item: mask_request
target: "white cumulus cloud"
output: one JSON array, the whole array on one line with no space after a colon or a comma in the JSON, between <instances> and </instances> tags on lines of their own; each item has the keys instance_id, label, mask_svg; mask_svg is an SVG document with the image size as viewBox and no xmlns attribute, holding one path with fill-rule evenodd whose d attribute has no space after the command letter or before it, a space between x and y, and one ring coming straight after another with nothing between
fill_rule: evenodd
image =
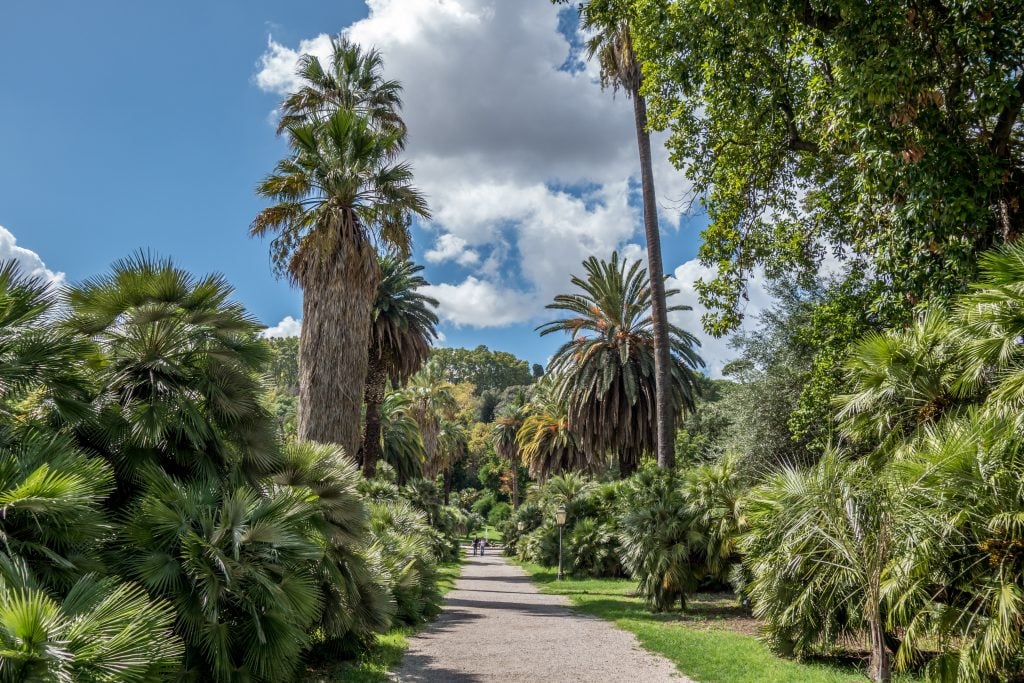
<instances>
[{"instance_id":1,"label":"white cumulus cloud","mask_svg":"<svg viewBox=\"0 0 1024 683\"><path fill-rule=\"evenodd\" d=\"M469 272L438 284L441 317L461 325L488 327L520 323L536 317L588 255L608 256L613 249L631 245L640 238L640 213L628 202L639 175L631 102L598 87L595 68L571 71L561 69L574 47L559 30L559 11L575 11L545 1L524 3L499 0L367 0L369 16L343 29L352 41L381 50L387 74L403 83L403 115L411 133L407 153L414 165L417 182L429 198L435 220L428 226L433 242L424 252L428 263L454 262ZM289 46L270 40L254 78L258 87L281 95L296 86L295 67L303 52L324 56L330 51L330 36L325 33ZM659 135L654 137L655 167L663 228L678 228L681 201L689 189L681 174L671 167ZM513 303L496 311L480 304L489 298Z\"/></svg>"},{"instance_id":2,"label":"white cumulus cloud","mask_svg":"<svg viewBox=\"0 0 1024 683\"><path fill-rule=\"evenodd\" d=\"M267 328L261 333L263 337L268 338L295 337L300 336L302 321L290 316L285 316L278 324Z\"/></svg>"},{"instance_id":3,"label":"white cumulus cloud","mask_svg":"<svg viewBox=\"0 0 1024 683\"><path fill-rule=\"evenodd\" d=\"M712 378L721 378L723 367L730 361L736 358L736 351L730 347L729 337L716 338L704 331L701 320L707 309L699 303L695 285L698 280L708 280L714 277L716 270L700 264L698 260L694 259L679 265L668 278L667 287L680 290L672 303L690 305L693 311L678 311L670 315L671 322L694 335L702 342L698 352L706 364L706 370ZM740 331L751 331L757 328L760 315L772 307L775 301L767 289L768 282L759 269L749 277L743 309L744 315Z\"/></svg>"},{"instance_id":4,"label":"white cumulus cloud","mask_svg":"<svg viewBox=\"0 0 1024 683\"><path fill-rule=\"evenodd\" d=\"M18 264L25 275L44 279L58 285L64 282L65 274L48 269L42 259L36 252L17 245L17 240L11 232L0 225L0 260L5 261L13 260Z\"/></svg>"}]
</instances>

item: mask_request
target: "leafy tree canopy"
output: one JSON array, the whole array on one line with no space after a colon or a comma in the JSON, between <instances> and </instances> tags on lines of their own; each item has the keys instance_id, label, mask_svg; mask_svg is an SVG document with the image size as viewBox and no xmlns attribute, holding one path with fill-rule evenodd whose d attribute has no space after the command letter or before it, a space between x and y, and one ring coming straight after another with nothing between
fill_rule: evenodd
<instances>
[{"instance_id":1,"label":"leafy tree canopy","mask_svg":"<svg viewBox=\"0 0 1024 683\"><path fill-rule=\"evenodd\" d=\"M441 348L433 350L432 359L438 364L448 381L454 384L468 382L473 384L477 395L489 390L500 391L510 386L531 384L534 380L529 363L507 352L490 350L486 345L479 345L475 349L455 348Z\"/></svg>"},{"instance_id":2,"label":"leafy tree canopy","mask_svg":"<svg viewBox=\"0 0 1024 683\"><path fill-rule=\"evenodd\" d=\"M830 249L868 264L871 278L886 285L875 289L867 310L884 319L903 319L920 301L959 292L975 274L977 251L1016 237L1024 230L1024 150L1021 146L1024 93L1024 14L1013 0L979 3L853 2L849 0L739 0L732 2L685 0L631 0L631 24L651 110L651 126L671 132L668 143L675 165L685 169L710 218L699 257L718 272L699 286L700 296L712 311L706 321L714 332L727 332L739 323L746 279L755 268L765 267L770 278L786 272L812 273Z\"/></svg>"}]
</instances>

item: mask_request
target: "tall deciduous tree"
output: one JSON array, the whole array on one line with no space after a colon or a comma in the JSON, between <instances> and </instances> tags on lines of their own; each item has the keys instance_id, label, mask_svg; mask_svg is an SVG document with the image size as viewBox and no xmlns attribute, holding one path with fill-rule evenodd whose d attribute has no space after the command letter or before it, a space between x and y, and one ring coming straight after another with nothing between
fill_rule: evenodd
<instances>
[{"instance_id":1,"label":"tall deciduous tree","mask_svg":"<svg viewBox=\"0 0 1024 683\"><path fill-rule=\"evenodd\" d=\"M558 295L546 308L566 312L569 316L540 326L542 336L563 331L573 337L558 349L550 364L551 374L558 377L560 397L567 403L570 428L576 432L584 448L595 454L617 452L621 477L627 476L635 470L644 451L652 451L656 443L655 397L656 393L654 327L652 311L652 292L642 264L621 262L616 252L608 262L592 257L583 262L586 279L574 275L571 282L579 290L575 293ZM693 335L671 324L668 331L671 344L670 411L674 417L684 409L693 410L697 390L694 370L704 364L693 348L700 344ZM688 306L676 305L668 308L669 312L687 310Z\"/></svg>"},{"instance_id":2,"label":"tall deciduous tree","mask_svg":"<svg viewBox=\"0 0 1024 683\"><path fill-rule=\"evenodd\" d=\"M369 361L365 393L365 427L363 441L362 463L364 476L373 477L381 451L380 407L385 395L388 380L397 385L403 384L422 367L430 353L430 342L436 335L437 318L431 308L437 306L437 301L417 292L428 283L418 274L423 268L393 253L388 253L378 257L381 278L373 308L370 332Z\"/></svg>"},{"instance_id":3,"label":"tall deciduous tree","mask_svg":"<svg viewBox=\"0 0 1024 683\"><path fill-rule=\"evenodd\" d=\"M675 412L671 395L672 363L670 332L655 192L646 100L641 91L643 73L634 48L628 3L621 0L590 0L580 5L581 26L591 37L587 43L588 57L598 59L602 86L623 90L632 101L640 164L644 223L648 260L648 271L652 293L651 308L655 371L655 415L657 422L656 450L659 467L668 468L674 465Z\"/></svg>"},{"instance_id":4,"label":"tall deciduous tree","mask_svg":"<svg viewBox=\"0 0 1024 683\"><path fill-rule=\"evenodd\" d=\"M723 332L734 328L742 317L747 279L759 266L774 274L814 271L831 246L868 261L871 279L881 284L862 315L905 323L917 302L958 292L975 276L977 250L1018 237L1024 229L1024 119L1024 13L1014 0L967 4L897 0L881 2L743 0L728 3L702 0L631 0L634 45L643 67L653 127L670 131L668 145L674 161L687 172L710 215L699 257L716 275L697 286L713 327Z\"/></svg>"}]
</instances>

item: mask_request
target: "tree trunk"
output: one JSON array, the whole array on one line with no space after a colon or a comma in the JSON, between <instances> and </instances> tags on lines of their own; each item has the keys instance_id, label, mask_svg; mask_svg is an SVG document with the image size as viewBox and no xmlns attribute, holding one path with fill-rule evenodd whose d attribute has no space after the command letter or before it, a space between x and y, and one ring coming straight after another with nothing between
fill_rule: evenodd
<instances>
[{"instance_id":1,"label":"tree trunk","mask_svg":"<svg viewBox=\"0 0 1024 683\"><path fill-rule=\"evenodd\" d=\"M452 483L452 471L450 466L444 470L443 477L443 497L444 505L447 506L450 504L450 495Z\"/></svg>"},{"instance_id":2,"label":"tree trunk","mask_svg":"<svg viewBox=\"0 0 1024 683\"><path fill-rule=\"evenodd\" d=\"M640 162L644 225L648 257L648 270L652 295L652 322L655 360L656 410L655 415L657 431L656 445L658 466L663 469L674 467L674 417L671 398L671 362L668 333L667 309L661 248L653 174L650 138L647 128L647 114L645 98L638 92L631 92L632 96Z\"/></svg>"},{"instance_id":3,"label":"tree trunk","mask_svg":"<svg viewBox=\"0 0 1024 683\"><path fill-rule=\"evenodd\" d=\"M355 457L361 439L360 418L367 369L369 334L373 300L379 277L371 244L362 248L357 245L343 251L340 247L329 254L319 253L313 245L303 259L297 279L303 290L303 327L300 339L298 439L341 445L349 457Z\"/></svg>"},{"instance_id":4,"label":"tree trunk","mask_svg":"<svg viewBox=\"0 0 1024 683\"><path fill-rule=\"evenodd\" d=\"M369 361L364 399L365 403L365 426L362 447L362 461L364 477L368 479L374 477L376 470L376 465L381 455L381 439L380 406L383 402L387 380L386 363L384 359L371 355Z\"/></svg>"},{"instance_id":5,"label":"tree trunk","mask_svg":"<svg viewBox=\"0 0 1024 683\"><path fill-rule=\"evenodd\" d=\"M510 459L511 485L513 510L518 510L519 504L519 492L518 469L518 449L514 447Z\"/></svg>"},{"instance_id":6,"label":"tree trunk","mask_svg":"<svg viewBox=\"0 0 1024 683\"><path fill-rule=\"evenodd\" d=\"M631 476L637 469L637 464L633 454L624 449L620 449L618 453L618 457L619 475L620 479L625 479Z\"/></svg>"},{"instance_id":7,"label":"tree trunk","mask_svg":"<svg viewBox=\"0 0 1024 683\"><path fill-rule=\"evenodd\" d=\"M888 683L891 679L891 665L889 651L886 644L885 631L880 610L876 600L870 607L871 612L869 616L871 641L871 655L869 665L869 676L877 683Z\"/></svg>"}]
</instances>

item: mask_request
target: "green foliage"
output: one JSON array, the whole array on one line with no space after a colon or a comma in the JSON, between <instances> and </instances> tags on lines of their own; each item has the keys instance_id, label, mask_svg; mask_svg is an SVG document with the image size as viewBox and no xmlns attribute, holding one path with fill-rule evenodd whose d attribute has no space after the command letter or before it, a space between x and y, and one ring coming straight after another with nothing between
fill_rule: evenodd
<instances>
[{"instance_id":1,"label":"green foliage","mask_svg":"<svg viewBox=\"0 0 1024 683\"><path fill-rule=\"evenodd\" d=\"M531 384L533 380L528 362L520 359L510 353L502 351L492 351L483 344L474 349L456 348L438 348L433 350L431 358L438 365L447 381L456 384L469 382L475 386L475 392L479 395L489 391L500 392L508 387Z\"/></svg>"},{"instance_id":2,"label":"green foliage","mask_svg":"<svg viewBox=\"0 0 1024 683\"><path fill-rule=\"evenodd\" d=\"M62 600L57 600L37 585L25 567L0 554L0 681L6 683L59 680L137 683L168 679L173 675L182 653L181 641L170 632L175 613L166 602L153 602L139 586L87 575L77 581Z\"/></svg>"},{"instance_id":3,"label":"green foliage","mask_svg":"<svg viewBox=\"0 0 1024 683\"><path fill-rule=\"evenodd\" d=\"M492 526L498 527L510 517L512 513L512 508L508 503L502 502L496 502L490 509L487 515L487 522Z\"/></svg>"},{"instance_id":4,"label":"green foliage","mask_svg":"<svg viewBox=\"0 0 1024 683\"><path fill-rule=\"evenodd\" d=\"M746 279L759 266L772 278L788 272L812 275L829 248L867 265L864 273L877 285L866 300L866 312L888 322L905 321L912 305L961 291L975 275L977 251L1018 236L1024 223L1024 208L1018 200L1024 178L1024 160L1019 144L1024 86L1020 72L1022 16L1015 2L957 6L899 1L807 3L747 0L731 3L697 1L631 0L630 21L650 107L652 128L669 130L668 146L674 163L685 170L710 217L699 254L704 265L716 267L714 278L697 285L701 300L712 311L707 321L715 332L733 329L741 318Z\"/></svg>"},{"instance_id":5,"label":"green foliage","mask_svg":"<svg viewBox=\"0 0 1024 683\"><path fill-rule=\"evenodd\" d=\"M639 463L643 452L653 450L656 439L654 375L654 350L650 284L641 262L620 261L617 253L613 253L610 262L591 257L583 263L586 277L573 276L571 282L578 292L559 295L546 308L565 312L569 317L544 324L539 328L542 335L563 332L572 337L556 351L550 365L551 372L558 377L558 398L566 404L569 428L578 436L584 452L595 458L608 451L617 452L621 474L626 477ZM671 405L675 414L694 409L697 389L694 370L704 364L693 348L700 344L693 335L671 324L668 331L671 358ZM669 312L688 310L686 305L668 307ZM670 297L679 292L670 289L666 294Z\"/></svg>"}]
</instances>

